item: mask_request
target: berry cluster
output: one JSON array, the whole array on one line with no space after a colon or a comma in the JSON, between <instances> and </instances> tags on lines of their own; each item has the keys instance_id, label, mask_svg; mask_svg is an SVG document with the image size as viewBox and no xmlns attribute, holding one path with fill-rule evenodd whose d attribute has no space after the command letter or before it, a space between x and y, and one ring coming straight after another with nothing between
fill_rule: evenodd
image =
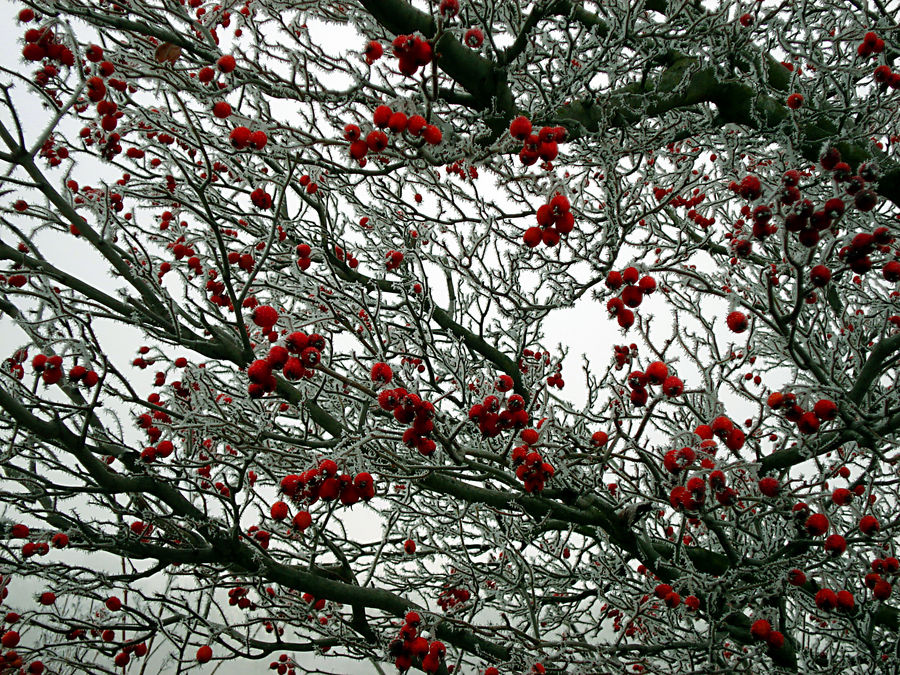
<instances>
[{"instance_id":1,"label":"berry cluster","mask_svg":"<svg viewBox=\"0 0 900 675\"><path fill-rule=\"evenodd\" d=\"M412 425L404 431L402 440L409 448L415 448L420 454L427 457L433 454L436 449L436 444L430 437L434 427L433 419L435 415L435 408L430 402L422 400L419 396L401 388L383 390L378 396L378 402L381 409L393 413L394 418L400 423Z\"/></svg>"},{"instance_id":2,"label":"berry cluster","mask_svg":"<svg viewBox=\"0 0 900 675\"><path fill-rule=\"evenodd\" d=\"M714 452L715 444L714 437L718 437L730 451L736 452L743 448L746 440L746 434L732 420L725 416L718 416L711 421L709 425L699 425L693 432L702 439L701 448Z\"/></svg>"},{"instance_id":3,"label":"berry cluster","mask_svg":"<svg viewBox=\"0 0 900 675\"><path fill-rule=\"evenodd\" d=\"M50 385L58 383L63 376L62 357L57 355L47 356L43 354L37 354L32 360L32 367L35 373L40 373L45 384ZM99 380L99 375L93 370L87 370L84 366L76 365L71 368L68 374L68 379L73 383L80 383L89 388L95 386Z\"/></svg>"},{"instance_id":4,"label":"berry cluster","mask_svg":"<svg viewBox=\"0 0 900 675\"><path fill-rule=\"evenodd\" d=\"M631 390L630 399L634 406L644 406L649 398L647 387L661 385L662 393L671 398L681 395L685 389L681 379L669 373L668 366L659 360L650 364L645 371L632 371L626 379Z\"/></svg>"},{"instance_id":5,"label":"berry cluster","mask_svg":"<svg viewBox=\"0 0 900 675\"><path fill-rule=\"evenodd\" d=\"M285 341L285 346L276 345L271 348L266 359L257 359L246 369L251 383L248 389L251 398L261 398L263 394L272 392L278 384L271 371L281 369L285 378L291 381L312 377L316 366L321 362L321 353L326 345L325 338L318 334L309 334L298 331L289 334ZM278 317L277 312L269 306L258 306L254 312L253 321L262 328L265 334L273 335L272 328Z\"/></svg>"},{"instance_id":6,"label":"berry cluster","mask_svg":"<svg viewBox=\"0 0 900 675\"><path fill-rule=\"evenodd\" d=\"M856 234L848 245L841 248L838 253L839 259L844 260L853 272L860 275L864 275L871 270L873 263L870 256L878 246L883 251L890 250L886 247L894 241L886 227L879 227L871 233L863 232ZM885 264L882 270L883 277L888 281L893 282L900 280L900 264L895 259Z\"/></svg>"},{"instance_id":7,"label":"berry cluster","mask_svg":"<svg viewBox=\"0 0 900 675\"><path fill-rule=\"evenodd\" d=\"M251 192L250 196L252 204L261 210L268 210L272 208L273 204L273 200L271 196L264 188L256 188Z\"/></svg>"},{"instance_id":8,"label":"berry cluster","mask_svg":"<svg viewBox=\"0 0 900 675\"><path fill-rule=\"evenodd\" d=\"M392 41L393 55L399 60L398 67L401 73L408 76L414 76L419 68L427 65L433 60L433 51L430 43L415 35L399 35Z\"/></svg>"},{"instance_id":9,"label":"berry cluster","mask_svg":"<svg viewBox=\"0 0 900 675\"><path fill-rule=\"evenodd\" d=\"M264 131L260 130L252 131L246 126L237 126L231 132L229 136L230 141L233 147L239 151L251 146L257 150L262 150L266 145L268 140L267 135ZM224 113L224 109L219 111Z\"/></svg>"},{"instance_id":10,"label":"berry cluster","mask_svg":"<svg viewBox=\"0 0 900 675\"><path fill-rule=\"evenodd\" d=\"M796 395L791 393L773 392L767 399L768 406L773 410L782 410L786 419L797 424L798 430L803 434L813 434L819 430L821 423L835 420L838 414L837 404L828 399L822 399L816 402L811 411L805 411L797 402Z\"/></svg>"},{"instance_id":11,"label":"berry cluster","mask_svg":"<svg viewBox=\"0 0 900 675\"><path fill-rule=\"evenodd\" d=\"M865 585L872 591L875 598L881 601L885 601L889 599L892 593L893 583L882 578L884 574L893 577L900 571L900 561L894 557L888 557L883 559L879 558L874 559L871 564L871 572L866 575L864 579Z\"/></svg>"},{"instance_id":12,"label":"berry cluster","mask_svg":"<svg viewBox=\"0 0 900 675\"><path fill-rule=\"evenodd\" d=\"M446 647L442 642L434 641L429 643L428 639L419 635L419 627L421 623L421 616L416 612L411 611L406 614L404 623L399 632L399 636L391 642L388 648L388 653L394 660L395 665L400 672L404 672L408 670L415 664L426 673L437 673L446 654Z\"/></svg>"},{"instance_id":13,"label":"berry cluster","mask_svg":"<svg viewBox=\"0 0 900 675\"><path fill-rule=\"evenodd\" d=\"M629 345L614 345L614 357L616 362L615 369L620 371L625 365L629 365L637 355L637 345L633 343Z\"/></svg>"},{"instance_id":14,"label":"berry cluster","mask_svg":"<svg viewBox=\"0 0 900 675\"><path fill-rule=\"evenodd\" d=\"M523 147L519 154L519 158L523 165L528 166L535 164L539 158L545 162L545 167L550 168L550 164L558 155L559 149L557 144L565 141L567 134L565 127L542 127L538 133L533 133L532 123L527 117L519 116L512 121L509 128L509 132L512 137L523 142Z\"/></svg>"},{"instance_id":15,"label":"berry cluster","mask_svg":"<svg viewBox=\"0 0 900 675\"><path fill-rule=\"evenodd\" d=\"M391 250L386 253L386 271L392 271L398 269L402 265L404 258L402 251Z\"/></svg>"},{"instance_id":16,"label":"berry cluster","mask_svg":"<svg viewBox=\"0 0 900 675\"><path fill-rule=\"evenodd\" d=\"M484 438L494 438L506 429L525 427L530 421L530 414L524 409L525 401L523 397L517 394L512 394L505 401L505 410L500 411L502 403L500 397L493 395L486 396L480 404L476 404L471 407L468 414L469 420L478 424L480 432ZM513 389L513 379L507 375L502 375L495 384L495 389L498 393L505 394Z\"/></svg>"},{"instance_id":17,"label":"berry cluster","mask_svg":"<svg viewBox=\"0 0 900 675\"><path fill-rule=\"evenodd\" d=\"M467 589L455 587L446 587L440 593L436 602L442 610L446 612L461 604L466 602L471 598L471 594Z\"/></svg>"},{"instance_id":18,"label":"berry cluster","mask_svg":"<svg viewBox=\"0 0 900 675\"><path fill-rule=\"evenodd\" d=\"M693 433L701 439L700 448L705 454L701 461L701 466L705 469L711 469L715 466L712 456L715 452L717 444L713 437L718 436L728 448L736 452L745 444L745 434L726 416L719 416L708 425L699 425ZM676 511L698 511L706 501L706 484L702 478L694 476L683 485L675 486L670 493L670 504ZM665 455L663 461L664 468L675 477L684 474L695 464L697 453L690 446L669 450ZM723 506L731 506L737 501L737 492L727 485L725 474L719 470L712 470L707 478L710 487L715 493L716 500ZM761 490L766 490L766 484L761 481Z\"/></svg>"},{"instance_id":19,"label":"berry cluster","mask_svg":"<svg viewBox=\"0 0 900 675\"><path fill-rule=\"evenodd\" d=\"M857 47L857 53L860 57L867 58L873 55L883 52L885 45L884 41L880 38L879 38L875 32L870 31L865 34L863 40Z\"/></svg>"},{"instance_id":20,"label":"berry cluster","mask_svg":"<svg viewBox=\"0 0 900 675\"><path fill-rule=\"evenodd\" d=\"M404 112L394 111L388 106L380 104L373 113L373 121L375 128L362 139L362 131L357 124L347 124L344 129L344 139L350 142L349 153L351 158L358 161L362 167L365 163L365 158L368 152L379 153L386 149L390 142L384 128L399 136L406 134L408 139L422 138L428 145L438 145L443 139L442 132L438 126L428 123L425 118L417 114L408 117Z\"/></svg>"},{"instance_id":21,"label":"berry cluster","mask_svg":"<svg viewBox=\"0 0 900 675\"><path fill-rule=\"evenodd\" d=\"M900 72L892 72L889 66L885 65L881 65L876 67L873 73L874 81L881 86L882 91L885 91L889 87L893 89L900 89Z\"/></svg>"},{"instance_id":22,"label":"berry cluster","mask_svg":"<svg viewBox=\"0 0 900 675\"><path fill-rule=\"evenodd\" d=\"M534 248L542 242L547 246L553 246L559 243L561 236L569 234L574 228L574 218L568 198L558 192L549 202L538 208L536 215L538 226L528 227L523 236L523 240L527 246Z\"/></svg>"},{"instance_id":23,"label":"berry cluster","mask_svg":"<svg viewBox=\"0 0 900 675\"><path fill-rule=\"evenodd\" d=\"M231 606L236 606L241 609L255 609L256 605L251 600L248 596L249 590L248 588L241 586L231 588L228 592L229 604Z\"/></svg>"},{"instance_id":24,"label":"berry cluster","mask_svg":"<svg viewBox=\"0 0 900 675\"><path fill-rule=\"evenodd\" d=\"M758 641L764 642L772 649L780 649L784 644L785 638L781 632L773 630L770 622L764 619L758 619L752 623L750 630L751 636Z\"/></svg>"},{"instance_id":25,"label":"berry cluster","mask_svg":"<svg viewBox=\"0 0 900 675\"><path fill-rule=\"evenodd\" d=\"M544 488L546 481L553 477L555 470L552 465L544 461L543 456L531 447L538 443L539 437L537 430L533 429L524 429L521 433L521 438L524 444L514 448L512 452L512 461L517 478L523 481L525 490L529 493L534 494L541 492Z\"/></svg>"},{"instance_id":26,"label":"berry cluster","mask_svg":"<svg viewBox=\"0 0 900 675\"><path fill-rule=\"evenodd\" d=\"M334 250L336 258L340 261L346 261L347 266L352 269L354 269L359 265L359 260L341 247L335 244ZM302 254L299 245L298 247L298 254ZM298 260L298 265L300 265L301 269L307 269L301 265Z\"/></svg>"},{"instance_id":27,"label":"berry cluster","mask_svg":"<svg viewBox=\"0 0 900 675\"><path fill-rule=\"evenodd\" d=\"M652 276L646 275L642 277L636 267L630 266L620 272L616 271L609 272L605 281L606 288L616 292L621 288L619 296L611 298L607 303L607 309L611 316L615 316L620 327L627 330L634 322L634 313L632 309L638 307L642 302L644 296L652 294L657 288L656 280Z\"/></svg>"},{"instance_id":28,"label":"berry cluster","mask_svg":"<svg viewBox=\"0 0 900 675\"><path fill-rule=\"evenodd\" d=\"M170 440L165 440L154 446L149 446L144 448L141 453L141 460L146 463L152 463L161 458L164 459L170 456L174 450L174 445Z\"/></svg>"},{"instance_id":29,"label":"berry cluster","mask_svg":"<svg viewBox=\"0 0 900 675\"><path fill-rule=\"evenodd\" d=\"M278 660L270 662L269 669L275 671L280 675L296 675L296 662L286 653L282 653L278 658Z\"/></svg>"},{"instance_id":30,"label":"berry cluster","mask_svg":"<svg viewBox=\"0 0 900 675\"><path fill-rule=\"evenodd\" d=\"M355 477L348 474L338 474L338 465L334 460L326 459L320 462L317 468L310 469L300 474L291 474L284 477L280 484L281 492L295 503L304 502L310 506L319 500L329 502L338 499L344 506L351 506L362 500L367 502L375 496L374 478L367 472L359 472ZM287 503L278 501L274 503L271 510L271 517L276 520L284 520L289 514ZM309 513L302 511L292 520L295 527L303 532L311 522Z\"/></svg>"},{"instance_id":31,"label":"berry cluster","mask_svg":"<svg viewBox=\"0 0 900 675\"><path fill-rule=\"evenodd\" d=\"M855 600L853 594L846 590L842 590L835 593L832 589L822 588L816 594L814 599L817 607L824 611L830 611L836 609L850 613L855 609Z\"/></svg>"},{"instance_id":32,"label":"berry cluster","mask_svg":"<svg viewBox=\"0 0 900 675\"><path fill-rule=\"evenodd\" d=\"M26 60L34 62L46 60L57 62L68 67L74 66L75 61L73 51L57 40L57 37L49 27L27 29L24 35L25 45L22 50L22 55ZM112 71L112 64L110 64L109 75Z\"/></svg>"},{"instance_id":33,"label":"berry cluster","mask_svg":"<svg viewBox=\"0 0 900 675\"><path fill-rule=\"evenodd\" d=\"M60 532L53 535L50 540L49 544L43 541L27 541L22 547L21 551L23 558L29 558L35 555L43 556L48 554L51 545L55 548L59 549L67 547L69 543L69 537L65 534ZM8 534L10 539L30 539L31 535L30 528L23 524L15 524L10 527ZM5 586L3 586L2 596L0 596L0 602L5 597L7 590Z\"/></svg>"}]
</instances>

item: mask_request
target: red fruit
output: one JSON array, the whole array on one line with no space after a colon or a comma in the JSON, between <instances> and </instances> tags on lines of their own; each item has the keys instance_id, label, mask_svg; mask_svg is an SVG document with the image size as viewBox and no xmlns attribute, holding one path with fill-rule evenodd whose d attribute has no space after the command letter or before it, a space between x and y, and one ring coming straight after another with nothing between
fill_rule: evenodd
<instances>
[{"instance_id":1,"label":"red fruit","mask_svg":"<svg viewBox=\"0 0 900 675\"><path fill-rule=\"evenodd\" d=\"M625 305L632 308L638 307L641 303L643 299L643 295L638 287L633 285L628 285L621 291L621 298Z\"/></svg>"},{"instance_id":2,"label":"red fruit","mask_svg":"<svg viewBox=\"0 0 900 675\"><path fill-rule=\"evenodd\" d=\"M255 308L252 315L252 320L256 325L266 329L270 328L275 325L279 317L277 310L270 306L264 305L260 305Z\"/></svg>"},{"instance_id":3,"label":"red fruit","mask_svg":"<svg viewBox=\"0 0 900 675\"><path fill-rule=\"evenodd\" d=\"M626 329L630 328L634 323L635 317L633 311L629 309L623 309L616 314L617 322L621 328Z\"/></svg>"},{"instance_id":4,"label":"red fruit","mask_svg":"<svg viewBox=\"0 0 900 675\"><path fill-rule=\"evenodd\" d=\"M283 501L277 501L272 505L270 513L272 518L279 521L287 517L289 509L287 504Z\"/></svg>"},{"instance_id":5,"label":"red fruit","mask_svg":"<svg viewBox=\"0 0 900 675\"><path fill-rule=\"evenodd\" d=\"M229 103L221 101L214 104L213 109L213 113L215 117L220 119L224 119L228 117L232 114L232 109Z\"/></svg>"},{"instance_id":6,"label":"red fruit","mask_svg":"<svg viewBox=\"0 0 900 675\"><path fill-rule=\"evenodd\" d=\"M366 62L370 65L383 56L383 47L378 41L370 41L366 46L364 54Z\"/></svg>"},{"instance_id":7,"label":"red fruit","mask_svg":"<svg viewBox=\"0 0 900 675\"><path fill-rule=\"evenodd\" d=\"M393 113L392 109L385 105L380 105L375 110L373 114L373 123L380 128L386 128Z\"/></svg>"},{"instance_id":8,"label":"red fruit","mask_svg":"<svg viewBox=\"0 0 900 675\"><path fill-rule=\"evenodd\" d=\"M234 57L230 55L224 55L217 60L216 64L219 71L226 74L232 72L236 67L236 61Z\"/></svg>"},{"instance_id":9,"label":"red fruit","mask_svg":"<svg viewBox=\"0 0 900 675\"><path fill-rule=\"evenodd\" d=\"M56 599L56 595L52 592L48 591L41 594L38 599L38 603L44 606L50 606L54 604Z\"/></svg>"},{"instance_id":10,"label":"red fruit","mask_svg":"<svg viewBox=\"0 0 900 675\"><path fill-rule=\"evenodd\" d=\"M10 630L5 633L0 638L0 644L7 649L11 649L17 646L20 639L19 632Z\"/></svg>"},{"instance_id":11,"label":"red fruit","mask_svg":"<svg viewBox=\"0 0 900 675\"><path fill-rule=\"evenodd\" d=\"M388 145L388 137L384 132L377 130L373 130L366 136L366 144L369 150L373 152L382 152Z\"/></svg>"},{"instance_id":12,"label":"red fruit","mask_svg":"<svg viewBox=\"0 0 900 675\"><path fill-rule=\"evenodd\" d=\"M837 593L837 608L843 611L850 612L854 610L855 606L855 600L853 594L846 590L842 590Z\"/></svg>"},{"instance_id":13,"label":"red fruit","mask_svg":"<svg viewBox=\"0 0 900 675\"><path fill-rule=\"evenodd\" d=\"M838 506L843 506L850 503L853 497L853 493L849 490L844 488L836 488L832 494L832 502Z\"/></svg>"},{"instance_id":14,"label":"red fruit","mask_svg":"<svg viewBox=\"0 0 900 675\"><path fill-rule=\"evenodd\" d=\"M260 359L253 362L247 369L248 377L252 383L259 384L265 384L271 375L272 369L269 363L264 360Z\"/></svg>"},{"instance_id":15,"label":"red fruit","mask_svg":"<svg viewBox=\"0 0 900 675\"><path fill-rule=\"evenodd\" d=\"M665 598L668 594L673 592L673 588L668 584L663 583L656 586L654 590L654 594L660 599Z\"/></svg>"},{"instance_id":16,"label":"red fruit","mask_svg":"<svg viewBox=\"0 0 900 675\"><path fill-rule=\"evenodd\" d=\"M804 434L811 434L819 431L820 423L819 419L814 412L805 412L797 421L798 430Z\"/></svg>"},{"instance_id":17,"label":"red fruit","mask_svg":"<svg viewBox=\"0 0 900 675\"><path fill-rule=\"evenodd\" d=\"M777 631L772 631L767 635L766 641L769 646L774 649L780 649L784 644L785 640L784 636L781 632Z\"/></svg>"},{"instance_id":18,"label":"red fruit","mask_svg":"<svg viewBox=\"0 0 900 675\"><path fill-rule=\"evenodd\" d=\"M425 126L421 133L425 141L430 145L438 145L442 140L442 132L437 126L429 124Z\"/></svg>"},{"instance_id":19,"label":"red fruit","mask_svg":"<svg viewBox=\"0 0 900 675\"><path fill-rule=\"evenodd\" d=\"M816 513L808 517L805 523L805 528L810 536L821 536L828 530L829 524L827 517L824 514Z\"/></svg>"},{"instance_id":20,"label":"red fruit","mask_svg":"<svg viewBox=\"0 0 900 675\"><path fill-rule=\"evenodd\" d=\"M873 596L877 599L883 601L889 599L892 593L892 585L888 582L884 580L879 580L875 585L873 589Z\"/></svg>"},{"instance_id":21,"label":"red fruit","mask_svg":"<svg viewBox=\"0 0 900 675\"><path fill-rule=\"evenodd\" d=\"M747 330L749 322L745 314L739 311L733 311L726 317L726 324L731 331L738 334Z\"/></svg>"},{"instance_id":22,"label":"red fruit","mask_svg":"<svg viewBox=\"0 0 900 675\"><path fill-rule=\"evenodd\" d=\"M649 276L645 276L640 279L638 283L638 287L643 294L647 295L651 294L656 291L657 286L656 282L654 278Z\"/></svg>"},{"instance_id":23,"label":"red fruit","mask_svg":"<svg viewBox=\"0 0 900 675\"><path fill-rule=\"evenodd\" d=\"M509 130L512 137L521 140L525 140L532 133L532 126L530 121L525 116L519 116L511 122Z\"/></svg>"},{"instance_id":24,"label":"red fruit","mask_svg":"<svg viewBox=\"0 0 900 675\"><path fill-rule=\"evenodd\" d=\"M292 521L292 526L304 532L311 524L312 520L311 515L306 511L299 511L294 517Z\"/></svg>"},{"instance_id":25,"label":"red fruit","mask_svg":"<svg viewBox=\"0 0 900 675\"><path fill-rule=\"evenodd\" d=\"M483 44L484 36L482 31L477 28L469 28L464 35L464 43L471 48L476 49Z\"/></svg>"},{"instance_id":26,"label":"red fruit","mask_svg":"<svg viewBox=\"0 0 900 675\"><path fill-rule=\"evenodd\" d=\"M775 497L779 493L780 485L777 479L771 477L767 477L760 480L758 484L761 493L768 497Z\"/></svg>"},{"instance_id":27,"label":"red fruit","mask_svg":"<svg viewBox=\"0 0 900 675\"><path fill-rule=\"evenodd\" d=\"M328 477L336 475L338 470L338 465L334 460L328 459L323 459L319 464L318 469L320 473Z\"/></svg>"},{"instance_id":28,"label":"red fruit","mask_svg":"<svg viewBox=\"0 0 900 675\"><path fill-rule=\"evenodd\" d=\"M380 383L387 384L391 382L393 375L392 371L389 365L382 362L378 362L373 365L371 371L371 380L376 383Z\"/></svg>"},{"instance_id":29,"label":"red fruit","mask_svg":"<svg viewBox=\"0 0 900 675\"><path fill-rule=\"evenodd\" d=\"M409 555L413 555L416 551L416 543L411 539L409 539L404 542L404 551Z\"/></svg>"},{"instance_id":30,"label":"red fruit","mask_svg":"<svg viewBox=\"0 0 900 675\"><path fill-rule=\"evenodd\" d=\"M196 658L199 663L208 663L212 658L212 650L210 646L206 645L200 647L197 651Z\"/></svg>"},{"instance_id":31,"label":"red fruit","mask_svg":"<svg viewBox=\"0 0 900 675\"><path fill-rule=\"evenodd\" d=\"M682 394L684 390L683 382L678 377L670 376L664 379L662 388L663 392L666 396L671 398Z\"/></svg>"},{"instance_id":32,"label":"red fruit","mask_svg":"<svg viewBox=\"0 0 900 675\"><path fill-rule=\"evenodd\" d=\"M639 279L639 272L636 267L631 266L626 268L622 272L622 277L625 284L632 285L637 283Z\"/></svg>"},{"instance_id":33,"label":"red fruit","mask_svg":"<svg viewBox=\"0 0 900 675\"><path fill-rule=\"evenodd\" d=\"M232 146L238 149L245 149L250 143L252 134L249 128L245 126L239 126L232 130L229 136Z\"/></svg>"},{"instance_id":34,"label":"red fruit","mask_svg":"<svg viewBox=\"0 0 900 675\"><path fill-rule=\"evenodd\" d=\"M711 422L710 427L714 435L718 436L722 439L724 437L735 428L731 420L728 417L722 416L717 417Z\"/></svg>"},{"instance_id":35,"label":"red fruit","mask_svg":"<svg viewBox=\"0 0 900 675\"><path fill-rule=\"evenodd\" d=\"M685 470L691 466L696 458L696 453L689 447L684 447L680 449L668 451L664 456L664 466L668 472L675 474Z\"/></svg>"},{"instance_id":36,"label":"red fruit","mask_svg":"<svg viewBox=\"0 0 900 675\"><path fill-rule=\"evenodd\" d=\"M828 284L831 278L831 271L825 265L817 265L810 270L810 280L813 285L820 288Z\"/></svg>"},{"instance_id":37,"label":"red fruit","mask_svg":"<svg viewBox=\"0 0 900 675\"><path fill-rule=\"evenodd\" d=\"M825 552L834 557L841 556L846 550L846 541L844 537L838 534L834 534L827 537L824 546Z\"/></svg>"},{"instance_id":38,"label":"red fruit","mask_svg":"<svg viewBox=\"0 0 900 675\"><path fill-rule=\"evenodd\" d=\"M534 226L526 230L523 236L524 243L531 248L538 246L541 242L543 233L540 227Z\"/></svg>"},{"instance_id":39,"label":"red fruit","mask_svg":"<svg viewBox=\"0 0 900 675\"><path fill-rule=\"evenodd\" d=\"M887 262L882 270L883 279L893 283L900 281L900 262L895 260Z\"/></svg>"},{"instance_id":40,"label":"red fruit","mask_svg":"<svg viewBox=\"0 0 900 675\"><path fill-rule=\"evenodd\" d=\"M745 433L739 428L735 427L725 435L725 445L731 450L736 452L744 446L746 439Z\"/></svg>"},{"instance_id":41,"label":"red fruit","mask_svg":"<svg viewBox=\"0 0 900 675\"><path fill-rule=\"evenodd\" d=\"M758 640L766 640L772 629L770 622L763 619L758 619L752 623L750 630L751 635Z\"/></svg>"},{"instance_id":42,"label":"red fruit","mask_svg":"<svg viewBox=\"0 0 900 675\"><path fill-rule=\"evenodd\" d=\"M395 112L390 117L387 125L391 132L397 134L402 133L407 128L408 120L407 116L401 112Z\"/></svg>"},{"instance_id":43,"label":"red fruit","mask_svg":"<svg viewBox=\"0 0 900 675\"><path fill-rule=\"evenodd\" d=\"M880 523L873 515L867 515L860 519L859 526L860 531L867 536L871 536L880 530Z\"/></svg>"},{"instance_id":44,"label":"red fruit","mask_svg":"<svg viewBox=\"0 0 900 675\"><path fill-rule=\"evenodd\" d=\"M788 580L791 585L796 586L801 586L806 583L806 575L800 570L795 568L788 572Z\"/></svg>"},{"instance_id":45,"label":"red fruit","mask_svg":"<svg viewBox=\"0 0 900 675\"><path fill-rule=\"evenodd\" d=\"M359 160L365 157L369 149L367 142L362 140L355 140L350 144L349 153L352 159Z\"/></svg>"},{"instance_id":46,"label":"red fruit","mask_svg":"<svg viewBox=\"0 0 900 675\"><path fill-rule=\"evenodd\" d=\"M415 137L420 135L420 134L427 124L425 118L419 115L413 115L408 118L406 129L409 134Z\"/></svg>"},{"instance_id":47,"label":"red fruit","mask_svg":"<svg viewBox=\"0 0 900 675\"><path fill-rule=\"evenodd\" d=\"M122 602L119 598L115 596L110 596L105 602L106 607L111 611L115 612L120 610L122 606Z\"/></svg>"},{"instance_id":48,"label":"red fruit","mask_svg":"<svg viewBox=\"0 0 900 675\"><path fill-rule=\"evenodd\" d=\"M837 596L835 592L829 589L825 589L823 588L816 593L815 598L815 603L818 608L826 611L834 609L837 605Z\"/></svg>"},{"instance_id":49,"label":"red fruit","mask_svg":"<svg viewBox=\"0 0 900 675\"><path fill-rule=\"evenodd\" d=\"M802 105L804 100L803 96L797 93L792 93L794 94L789 95L786 103L789 108L794 110L799 109Z\"/></svg>"},{"instance_id":50,"label":"red fruit","mask_svg":"<svg viewBox=\"0 0 900 675\"><path fill-rule=\"evenodd\" d=\"M266 146L267 142L267 137L266 133L260 130L258 130L251 133L249 140L250 144L254 146L258 150L262 150Z\"/></svg>"},{"instance_id":51,"label":"red fruit","mask_svg":"<svg viewBox=\"0 0 900 675\"><path fill-rule=\"evenodd\" d=\"M520 432L520 437L523 442L529 445L533 445L537 443L539 439L538 432L534 429L525 429Z\"/></svg>"},{"instance_id":52,"label":"red fruit","mask_svg":"<svg viewBox=\"0 0 900 675\"><path fill-rule=\"evenodd\" d=\"M592 435L591 440L591 445L595 447L602 447L606 445L608 441L608 433L601 431L597 431Z\"/></svg>"},{"instance_id":53,"label":"red fruit","mask_svg":"<svg viewBox=\"0 0 900 675\"><path fill-rule=\"evenodd\" d=\"M609 272L605 281L605 285L611 290L616 290L622 286L623 282L622 274L616 270Z\"/></svg>"}]
</instances>

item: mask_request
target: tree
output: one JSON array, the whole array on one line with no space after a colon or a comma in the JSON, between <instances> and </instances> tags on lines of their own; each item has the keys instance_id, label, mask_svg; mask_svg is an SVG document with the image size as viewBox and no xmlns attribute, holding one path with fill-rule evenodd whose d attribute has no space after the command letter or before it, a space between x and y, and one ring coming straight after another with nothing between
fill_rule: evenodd
<instances>
[{"instance_id":1,"label":"tree","mask_svg":"<svg viewBox=\"0 0 900 675\"><path fill-rule=\"evenodd\" d=\"M859 672L897 668L896 544L900 248L898 136L897 2L631 2L399 0L201 2L36 0L17 7L21 60L5 65L0 160L4 163L0 301L6 357L0 380L3 486L4 672L138 672L152 661L161 672L198 671L233 660L279 671L479 673L734 672ZM578 375L574 344L587 336L597 344Z\"/></svg>"}]
</instances>

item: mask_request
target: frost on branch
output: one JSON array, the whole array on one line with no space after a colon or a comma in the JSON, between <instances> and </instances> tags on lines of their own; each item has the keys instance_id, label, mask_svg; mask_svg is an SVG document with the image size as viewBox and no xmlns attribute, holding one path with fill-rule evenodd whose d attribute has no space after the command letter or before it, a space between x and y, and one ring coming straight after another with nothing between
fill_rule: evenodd
<instances>
[{"instance_id":1,"label":"frost on branch","mask_svg":"<svg viewBox=\"0 0 900 675\"><path fill-rule=\"evenodd\" d=\"M897 154L896 0L866 11L836 2L703 4L364 0L345 2L38 2L14 9L18 61L4 65L0 155L4 168L0 249L2 500L0 594L7 613L0 643L9 672L211 671L225 659L262 664L280 673L414 670L431 673L676 672L866 672L896 668L896 464L900 171Z\"/></svg>"}]
</instances>

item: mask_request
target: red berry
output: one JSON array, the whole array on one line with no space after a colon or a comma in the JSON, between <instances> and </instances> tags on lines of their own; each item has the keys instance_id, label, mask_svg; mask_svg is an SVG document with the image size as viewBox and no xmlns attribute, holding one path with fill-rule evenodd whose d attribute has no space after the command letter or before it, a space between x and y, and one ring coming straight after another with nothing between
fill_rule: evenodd
<instances>
[{"instance_id":1,"label":"red berry","mask_svg":"<svg viewBox=\"0 0 900 675\"><path fill-rule=\"evenodd\" d=\"M230 55L224 55L217 60L216 65L220 72L225 73L231 73L236 67L236 61L234 57Z\"/></svg>"},{"instance_id":2,"label":"red berry","mask_svg":"<svg viewBox=\"0 0 900 675\"><path fill-rule=\"evenodd\" d=\"M739 311L733 311L726 317L726 324L731 331L738 334L747 330L749 322L745 314Z\"/></svg>"},{"instance_id":3,"label":"red berry","mask_svg":"<svg viewBox=\"0 0 900 675\"><path fill-rule=\"evenodd\" d=\"M215 117L220 119L224 119L228 117L232 114L232 109L229 103L221 101L214 104L213 109L213 113Z\"/></svg>"}]
</instances>

